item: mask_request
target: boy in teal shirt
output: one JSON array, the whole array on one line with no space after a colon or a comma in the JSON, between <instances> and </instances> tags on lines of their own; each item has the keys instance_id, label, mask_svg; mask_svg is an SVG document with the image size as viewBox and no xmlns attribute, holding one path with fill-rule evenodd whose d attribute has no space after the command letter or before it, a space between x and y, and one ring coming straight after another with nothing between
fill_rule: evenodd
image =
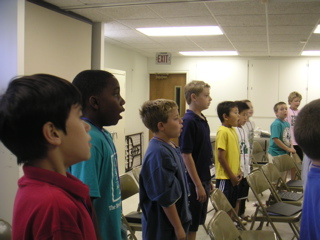
<instances>
[{"instance_id":1,"label":"boy in teal shirt","mask_svg":"<svg viewBox=\"0 0 320 240\"><path fill-rule=\"evenodd\" d=\"M91 158L87 161L72 166L70 172L90 187L90 195L96 212L99 225L99 231L103 240L122 240L121 228L122 222L121 194L120 190L117 153L110 133L102 127L107 126L116 125L121 118L120 113L124 111L123 105L126 103L120 94L120 87L117 79L109 72L98 70L87 70L78 74L73 81L73 84L79 88L83 98L83 118L91 127L89 133L92 139Z\"/></svg>"}]
</instances>

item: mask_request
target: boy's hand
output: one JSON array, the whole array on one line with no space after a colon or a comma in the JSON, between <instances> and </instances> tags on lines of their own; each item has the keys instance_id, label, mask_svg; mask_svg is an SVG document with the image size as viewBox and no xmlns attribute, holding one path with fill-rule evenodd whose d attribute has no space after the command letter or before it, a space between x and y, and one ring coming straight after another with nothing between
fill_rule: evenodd
<instances>
[{"instance_id":1,"label":"boy's hand","mask_svg":"<svg viewBox=\"0 0 320 240\"><path fill-rule=\"evenodd\" d=\"M181 227L182 228L175 229L175 234L177 239L180 240L186 240L187 238L186 234L183 228Z\"/></svg>"},{"instance_id":2,"label":"boy's hand","mask_svg":"<svg viewBox=\"0 0 320 240\"><path fill-rule=\"evenodd\" d=\"M238 174L236 177L234 174L234 176L230 178L232 185L235 186L239 184L241 179L243 178L241 177L240 179Z\"/></svg>"},{"instance_id":3,"label":"boy's hand","mask_svg":"<svg viewBox=\"0 0 320 240\"><path fill-rule=\"evenodd\" d=\"M289 152L294 154L295 152L296 154L296 150L292 147L290 149L289 147Z\"/></svg>"},{"instance_id":4,"label":"boy's hand","mask_svg":"<svg viewBox=\"0 0 320 240\"><path fill-rule=\"evenodd\" d=\"M196 185L197 200L200 202L205 202L207 198L207 195L205 190L203 186L204 185L200 185L198 188Z\"/></svg>"},{"instance_id":5,"label":"boy's hand","mask_svg":"<svg viewBox=\"0 0 320 240\"><path fill-rule=\"evenodd\" d=\"M210 185L211 183L210 193L212 193L214 191L215 187L213 183L211 181Z\"/></svg>"}]
</instances>

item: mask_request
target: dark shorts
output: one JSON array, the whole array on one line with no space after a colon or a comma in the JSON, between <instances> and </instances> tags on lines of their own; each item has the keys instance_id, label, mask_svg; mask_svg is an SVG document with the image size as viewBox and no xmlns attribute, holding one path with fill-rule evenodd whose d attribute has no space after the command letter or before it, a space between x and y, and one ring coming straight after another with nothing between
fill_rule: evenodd
<instances>
[{"instance_id":1,"label":"dark shorts","mask_svg":"<svg viewBox=\"0 0 320 240\"><path fill-rule=\"evenodd\" d=\"M197 199L197 194L195 189L195 185L193 183L189 183L190 192L189 201L189 206L192 217L192 221L190 226L189 229L190 232L197 232L198 230L199 225L201 225L205 223L207 213L208 199L203 203L200 203ZM206 192L208 197L209 197L210 192L211 188L211 181L206 181L208 182L202 182L202 184Z\"/></svg>"},{"instance_id":2,"label":"dark shorts","mask_svg":"<svg viewBox=\"0 0 320 240\"><path fill-rule=\"evenodd\" d=\"M249 191L249 186L247 180L244 178L243 177L238 186L238 198L236 199L240 200L249 198L248 197Z\"/></svg>"},{"instance_id":3,"label":"dark shorts","mask_svg":"<svg viewBox=\"0 0 320 240\"><path fill-rule=\"evenodd\" d=\"M229 201L233 208L235 208L238 197L238 186L233 186L230 179L217 179L216 182L216 188L218 188L224 193L226 197Z\"/></svg>"}]
</instances>

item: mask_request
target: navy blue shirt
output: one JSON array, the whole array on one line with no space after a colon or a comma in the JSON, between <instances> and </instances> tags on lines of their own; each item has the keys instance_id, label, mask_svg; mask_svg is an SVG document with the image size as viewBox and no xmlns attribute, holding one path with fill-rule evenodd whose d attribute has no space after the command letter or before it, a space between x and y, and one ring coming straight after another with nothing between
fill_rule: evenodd
<instances>
[{"instance_id":1,"label":"navy blue shirt","mask_svg":"<svg viewBox=\"0 0 320 240\"><path fill-rule=\"evenodd\" d=\"M183 129L181 134L179 138L179 142L180 148L182 153L192 153L193 160L194 160L197 172L201 181L203 182L211 180L210 170L210 166L213 162L212 146L210 140L210 129L206 118L202 115L204 119L203 119L192 111L188 109L183 118ZM188 180L191 184L193 182L188 174Z\"/></svg>"},{"instance_id":2,"label":"navy blue shirt","mask_svg":"<svg viewBox=\"0 0 320 240\"><path fill-rule=\"evenodd\" d=\"M186 181L185 168L179 148L174 148L167 143L155 139L151 139L150 143L145 155L139 179L140 193L140 205L143 213L142 220L142 231L144 240L157 240L176 239L174 229L167 217L162 207L168 207L175 204L182 226L187 233L191 220L191 214L189 210L188 199L189 190Z\"/></svg>"}]
</instances>

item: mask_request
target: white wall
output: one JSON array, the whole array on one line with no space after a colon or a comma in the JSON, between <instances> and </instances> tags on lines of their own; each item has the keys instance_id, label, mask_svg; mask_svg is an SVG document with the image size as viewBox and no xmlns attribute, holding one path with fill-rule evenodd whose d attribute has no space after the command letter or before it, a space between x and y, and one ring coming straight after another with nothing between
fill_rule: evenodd
<instances>
[{"instance_id":1,"label":"white wall","mask_svg":"<svg viewBox=\"0 0 320 240\"><path fill-rule=\"evenodd\" d=\"M25 74L32 74L41 72L56 75L71 81L80 71L92 68L91 67L91 43L92 25L69 17L42 7L26 1L25 40Z\"/></svg>"},{"instance_id":2,"label":"white wall","mask_svg":"<svg viewBox=\"0 0 320 240\"><path fill-rule=\"evenodd\" d=\"M149 77L147 69L147 58L139 54L129 50L120 48L110 44L105 43L105 68L110 68L115 69L122 70L126 72L126 94L124 97L126 104L124 105L126 117L125 130L126 135L134 134L140 132L144 132L144 150L145 152L148 141L148 132L141 120L139 114L139 109L143 103L145 101L149 99Z\"/></svg>"},{"instance_id":3,"label":"white wall","mask_svg":"<svg viewBox=\"0 0 320 240\"><path fill-rule=\"evenodd\" d=\"M23 65L24 41L24 20L25 0L2 0L0 3L0 68L0 95L4 92L10 80L14 77L23 73L24 63ZM11 223L12 221L12 215L14 198L17 188L17 181L19 177L19 169L17 165L16 159L7 148L6 149L0 141L0 217Z\"/></svg>"},{"instance_id":4,"label":"white wall","mask_svg":"<svg viewBox=\"0 0 320 240\"><path fill-rule=\"evenodd\" d=\"M187 73L187 82L194 80L203 80L207 82L211 85L211 97L213 98L210 108L204 112L209 122L211 131L215 133L220 125L216 112L217 103L227 100L235 101L249 98L253 103L255 110L254 119L256 126L269 131L270 125L275 118L273 111L273 107L276 102L281 101L287 102L287 98L290 92L297 91L301 93L303 97L301 107L313 99L320 98L320 58L294 57L296 58L255 58L233 57L174 57L171 65L157 65L154 58L148 58L148 69L149 73L171 73L180 72Z\"/></svg>"},{"instance_id":5,"label":"white wall","mask_svg":"<svg viewBox=\"0 0 320 240\"><path fill-rule=\"evenodd\" d=\"M0 89L1 93L5 90L10 79L18 75L38 73L40 72L53 74L71 80L79 72L85 69L90 69L91 65L91 25L65 16L60 14L38 6L24 0L0 0L0 7ZM16 163L16 159L0 142L0 218L4 218L11 224L14 199L17 188L17 181L19 177L19 169Z\"/></svg>"}]
</instances>

